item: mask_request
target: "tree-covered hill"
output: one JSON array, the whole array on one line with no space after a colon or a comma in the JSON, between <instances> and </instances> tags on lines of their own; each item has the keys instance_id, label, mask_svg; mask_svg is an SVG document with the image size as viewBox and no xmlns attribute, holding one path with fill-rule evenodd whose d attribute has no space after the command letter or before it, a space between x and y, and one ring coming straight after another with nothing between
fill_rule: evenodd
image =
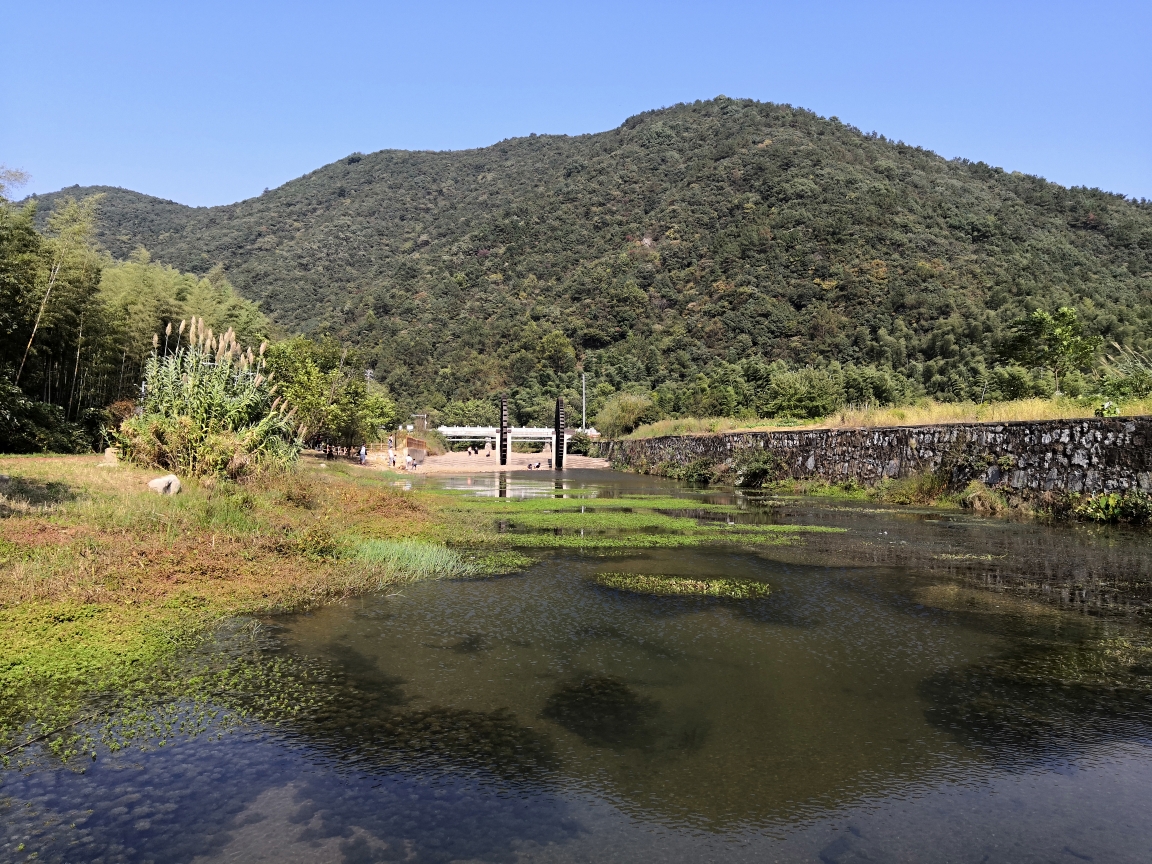
<instances>
[{"instance_id":1,"label":"tree-covered hill","mask_svg":"<svg viewBox=\"0 0 1152 864\"><path fill-rule=\"evenodd\" d=\"M221 263L230 281L286 329L329 332L373 357L377 375L409 408L433 407L512 389L521 420L539 414L555 392L577 395L576 364L589 373L589 390L598 401L614 390L646 391L664 413L725 414L763 410L757 401L772 364L851 367L849 399L920 390L944 399L1005 397L1043 391L1045 379L1009 365L1004 353L1009 322L1035 309L1075 306L1088 331L1123 344L1148 346L1152 319L1152 203L1094 190L1069 188L964 160L951 160L793 107L722 98L639 114L612 131L582 136L529 136L470 151L357 153L247 201L214 208L191 208L118 189L73 187L40 200L101 192L99 239L118 258L143 244L156 260L199 274Z\"/></svg>"}]
</instances>

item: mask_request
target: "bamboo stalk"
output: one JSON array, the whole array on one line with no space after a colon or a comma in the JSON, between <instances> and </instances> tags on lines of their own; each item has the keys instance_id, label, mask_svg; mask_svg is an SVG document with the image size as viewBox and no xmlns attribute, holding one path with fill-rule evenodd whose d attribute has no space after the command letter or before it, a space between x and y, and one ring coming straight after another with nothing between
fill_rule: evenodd
<instances>
[{"instance_id":1,"label":"bamboo stalk","mask_svg":"<svg viewBox=\"0 0 1152 864\"><path fill-rule=\"evenodd\" d=\"M51 271L49 282L45 295L40 305L35 322L14 382L17 386L35 337L43 313L62 264L62 260L58 259L55 263Z\"/></svg>"},{"instance_id":2,"label":"bamboo stalk","mask_svg":"<svg viewBox=\"0 0 1152 864\"><path fill-rule=\"evenodd\" d=\"M73 398L75 394L81 348L83 333L83 313L80 318L79 331L77 344L75 366L73 375L72 388L66 413L66 420L70 418Z\"/></svg>"}]
</instances>

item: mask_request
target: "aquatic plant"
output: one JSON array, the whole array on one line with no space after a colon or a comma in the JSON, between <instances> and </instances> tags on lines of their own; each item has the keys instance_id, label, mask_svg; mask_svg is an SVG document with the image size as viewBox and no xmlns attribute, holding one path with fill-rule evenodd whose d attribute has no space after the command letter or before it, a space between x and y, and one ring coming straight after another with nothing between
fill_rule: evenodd
<instances>
[{"instance_id":1,"label":"aquatic plant","mask_svg":"<svg viewBox=\"0 0 1152 864\"><path fill-rule=\"evenodd\" d=\"M1139 489L1131 489L1121 492L1105 492L1085 497L1074 509L1075 514L1089 520L1099 522L1113 522L1122 521L1140 524L1152 521L1152 496Z\"/></svg>"},{"instance_id":2,"label":"aquatic plant","mask_svg":"<svg viewBox=\"0 0 1152 864\"><path fill-rule=\"evenodd\" d=\"M593 577L594 581L603 586L632 593L658 595L686 595L746 599L769 596L770 590L768 584L758 581L721 578L696 578L617 572L598 573Z\"/></svg>"},{"instance_id":3,"label":"aquatic plant","mask_svg":"<svg viewBox=\"0 0 1152 864\"><path fill-rule=\"evenodd\" d=\"M390 573L413 579L462 577L474 575L480 570L476 563L467 561L457 552L441 545L413 540L368 540L360 543L356 549L355 556L357 560L379 567Z\"/></svg>"},{"instance_id":4,"label":"aquatic plant","mask_svg":"<svg viewBox=\"0 0 1152 864\"><path fill-rule=\"evenodd\" d=\"M601 509L594 511L531 512L512 516L508 523L515 529L544 530L627 531L686 531L696 527L696 519L666 515L649 510L637 511L612 512Z\"/></svg>"},{"instance_id":5,"label":"aquatic plant","mask_svg":"<svg viewBox=\"0 0 1152 864\"><path fill-rule=\"evenodd\" d=\"M659 703L651 698L638 694L623 680L615 676L599 675L587 675L563 685L548 697L541 715L580 737L591 746L630 747L643 747L651 744L657 735L650 722L659 712Z\"/></svg>"}]
</instances>

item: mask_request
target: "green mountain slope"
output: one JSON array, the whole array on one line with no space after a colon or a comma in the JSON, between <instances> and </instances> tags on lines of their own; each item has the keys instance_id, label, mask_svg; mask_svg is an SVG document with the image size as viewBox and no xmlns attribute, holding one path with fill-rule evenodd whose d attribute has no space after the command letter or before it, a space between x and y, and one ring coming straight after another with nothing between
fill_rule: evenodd
<instances>
[{"instance_id":1,"label":"green mountain slope","mask_svg":"<svg viewBox=\"0 0 1152 864\"><path fill-rule=\"evenodd\" d=\"M599 399L612 389L653 390L665 412L753 411L764 363L869 365L892 370L942 399L1004 394L1039 384L1005 375L1000 354L1007 323L1028 310L1074 304L1091 331L1126 344L1146 345L1152 318L1152 204L934 155L793 107L722 98L639 114L612 131L584 136L530 136L471 151L355 154L253 199L222 207L190 208L114 188L72 188L42 199L104 191L100 239L118 257L143 244L157 260L200 274L220 262L234 285L288 329L327 331L369 352L381 378L411 407L434 406L513 388L525 418L555 392L576 393L572 359L541 339L556 329L568 336Z\"/></svg>"}]
</instances>

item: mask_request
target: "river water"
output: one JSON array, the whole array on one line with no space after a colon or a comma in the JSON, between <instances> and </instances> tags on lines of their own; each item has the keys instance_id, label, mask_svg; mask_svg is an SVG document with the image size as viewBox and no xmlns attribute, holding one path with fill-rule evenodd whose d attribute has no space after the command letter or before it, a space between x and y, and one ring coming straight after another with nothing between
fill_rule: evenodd
<instances>
[{"instance_id":1,"label":"river water","mask_svg":"<svg viewBox=\"0 0 1152 864\"><path fill-rule=\"evenodd\" d=\"M560 552L513 576L415 585L247 628L262 655L299 672L269 677L267 686L320 699L321 707L277 724L248 723L219 735L182 736L61 768L46 760L0 775L0 860L208 862L753 862L1152 862L1152 666L1147 665L1147 625L1110 586L1147 577L1149 541L1138 532L1008 522L831 500L792 499L766 506L740 498L744 520L822 524L848 529L842 534L811 535L795 547L706 547L600 555ZM529 495L660 493L725 502L733 497L691 491L663 480L575 471L561 484L530 475L436 481L482 494ZM588 577L603 570L751 579L770 583L771 596L753 600L643 596L601 587Z\"/></svg>"}]
</instances>

